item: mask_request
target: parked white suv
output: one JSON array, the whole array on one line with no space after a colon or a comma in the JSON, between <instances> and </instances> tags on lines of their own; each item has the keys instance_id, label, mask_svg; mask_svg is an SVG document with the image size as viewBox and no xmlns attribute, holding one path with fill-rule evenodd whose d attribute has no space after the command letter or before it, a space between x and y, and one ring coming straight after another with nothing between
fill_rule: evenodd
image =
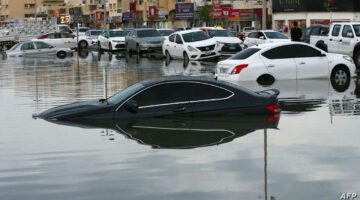
<instances>
[{"instance_id":1,"label":"parked white suv","mask_svg":"<svg viewBox=\"0 0 360 200\"><path fill-rule=\"evenodd\" d=\"M221 56L216 52L216 41L208 36L206 33L200 30L188 30L176 32L170 35L169 38L164 41L163 46L163 53L167 59L174 58L182 58L186 60L198 60Z\"/></svg>"},{"instance_id":2,"label":"parked white suv","mask_svg":"<svg viewBox=\"0 0 360 200\"><path fill-rule=\"evenodd\" d=\"M328 35L324 36L314 36L316 35L310 37L310 44L315 46L325 51L332 53L338 53L348 55L353 57L355 63L358 68L360 67L360 22L353 23L333 23L330 28Z\"/></svg>"},{"instance_id":3,"label":"parked white suv","mask_svg":"<svg viewBox=\"0 0 360 200\"><path fill-rule=\"evenodd\" d=\"M244 43L246 47L250 47L254 45L257 45L267 43L272 43L287 42L291 42L291 40L286 36L284 34L277 31L269 30L258 30L260 31L256 31L249 33L244 42Z\"/></svg>"}]
</instances>

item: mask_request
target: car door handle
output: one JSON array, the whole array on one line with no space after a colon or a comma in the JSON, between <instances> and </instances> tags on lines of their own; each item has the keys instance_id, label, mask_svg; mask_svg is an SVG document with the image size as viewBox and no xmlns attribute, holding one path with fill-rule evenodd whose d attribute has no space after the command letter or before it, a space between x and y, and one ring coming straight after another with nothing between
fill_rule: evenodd
<instances>
[{"instance_id":1,"label":"car door handle","mask_svg":"<svg viewBox=\"0 0 360 200\"><path fill-rule=\"evenodd\" d=\"M184 107L179 107L177 108L176 108L172 111L175 112L183 112L187 109Z\"/></svg>"},{"instance_id":2,"label":"car door handle","mask_svg":"<svg viewBox=\"0 0 360 200\"><path fill-rule=\"evenodd\" d=\"M330 38L329 41L332 41L332 38Z\"/></svg>"},{"instance_id":3,"label":"car door handle","mask_svg":"<svg viewBox=\"0 0 360 200\"><path fill-rule=\"evenodd\" d=\"M340 39L339 42L342 42L342 39Z\"/></svg>"},{"instance_id":4,"label":"car door handle","mask_svg":"<svg viewBox=\"0 0 360 200\"><path fill-rule=\"evenodd\" d=\"M270 68L275 67L275 65L271 64L267 66Z\"/></svg>"},{"instance_id":5,"label":"car door handle","mask_svg":"<svg viewBox=\"0 0 360 200\"><path fill-rule=\"evenodd\" d=\"M307 63L304 62L300 62L299 65L303 65Z\"/></svg>"}]
</instances>

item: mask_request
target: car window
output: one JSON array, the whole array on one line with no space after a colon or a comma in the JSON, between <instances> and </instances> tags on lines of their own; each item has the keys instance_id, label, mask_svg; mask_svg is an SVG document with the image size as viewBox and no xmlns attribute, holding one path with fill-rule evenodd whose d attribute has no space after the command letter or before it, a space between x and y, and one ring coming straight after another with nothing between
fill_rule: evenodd
<instances>
[{"instance_id":1,"label":"car window","mask_svg":"<svg viewBox=\"0 0 360 200\"><path fill-rule=\"evenodd\" d=\"M261 36L265 37L263 33L261 32L257 32L256 38L260 38Z\"/></svg>"},{"instance_id":2,"label":"car window","mask_svg":"<svg viewBox=\"0 0 360 200\"><path fill-rule=\"evenodd\" d=\"M190 101L212 100L220 99L230 97L233 93L227 90L214 86L205 84L197 83L192 83L190 86Z\"/></svg>"},{"instance_id":3,"label":"car window","mask_svg":"<svg viewBox=\"0 0 360 200\"><path fill-rule=\"evenodd\" d=\"M320 27L314 27L311 31L311 35L319 35L320 31Z\"/></svg>"},{"instance_id":4,"label":"car window","mask_svg":"<svg viewBox=\"0 0 360 200\"><path fill-rule=\"evenodd\" d=\"M110 31L110 37L124 37L130 32L127 31Z\"/></svg>"},{"instance_id":5,"label":"car window","mask_svg":"<svg viewBox=\"0 0 360 200\"><path fill-rule=\"evenodd\" d=\"M207 35L207 34L202 31L197 31L193 32L182 34L182 36L185 42L194 42L199 41L206 40L210 38L211 37Z\"/></svg>"},{"instance_id":6,"label":"car window","mask_svg":"<svg viewBox=\"0 0 360 200\"><path fill-rule=\"evenodd\" d=\"M311 30L313 30L309 27L310 28L307 28L304 35L309 36L310 36Z\"/></svg>"},{"instance_id":7,"label":"car window","mask_svg":"<svg viewBox=\"0 0 360 200\"><path fill-rule=\"evenodd\" d=\"M290 45L292 49L293 52L296 52L296 56L297 58L312 57L317 57L321 55L321 51L318 50L309 46L305 45L297 44L293 44L295 45Z\"/></svg>"},{"instance_id":8,"label":"car window","mask_svg":"<svg viewBox=\"0 0 360 200\"><path fill-rule=\"evenodd\" d=\"M163 36L168 36L176 31L172 30L159 30L159 33Z\"/></svg>"},{"instance_id":9,"label":"car window","mask_svg":"<svg viewBox=\"0 0 360 200\"><path fill-rule=\"evenodd\" d=\"M178 44L182 44L182 40L180 36L180 35L177 34L176 37L176 43Z\"/></svg>"},{"instance_id":10,"label":"car window","mask_svg":"<svg viewBox=\"0 0 360 200\"><path fill-rule=\"evenodd\" d=\"M169 40L170 42L174 42L175 38L175 34L174 34L170 36L169 35Z\"/></svg>"},{"instance_id":11,"label":"car window","mask_svg":"<svg viewBox=\"0 0 360 200\"><path fill-rule=\"evenodd\" d=\"M332 33L332 36L338 36L340 31L341 25L334 25Z\"/></svg>"},{"instance_id":12,"label":"car window","mask_svg":"<svg viewBox=\"0 0 360 200\"><path fill-rule=\"evenodd\" d=\"M49 39L55 39L56 38L56 34L51 34L46 37Z\"/></svg>"},{"instance_id":13,"label":"car window","mask_svg":"<svg viewBox=\"0 0 360 200\"><path fill-rule=\"evenodd\" d=\"M167 84L163 84L155 86L154 86L143 91L132 98L132 100L136 101L140 107L142 106L146 106L164 104L174 103L181 102L187 102L189 101L188 94L188 90L186 84L182 83L165 83Z\"/></svg>"},{"instance_id":14,"label":"car window","mask_svg":"<svg viewBox=\"0 0 360 200\"><path fill-rule=\"evenodd\" d=\"M61 34L61 38L72 38L72 36L70 34L62 33Z\"/></svg>"},{"instance_id":15,"label":"car window","mask_svg":"<svg viewBox=\"0 0 360 200\"><path fill-rule=\"evenodd\" d=\"M210 36L213 37L234 37L229 31L225 30L212 29L208 31Z\"/></svg>"},{"instance_id":16,"label":"car window","mask_svg":"<svg viewBox=\"0 0 360 200\"><path fill-rule=\"evenodd\" d=\"M263 53L262 52L262 57L263 56L269 59L281 59L296 58L297 56L297 52L293 50L293 45L286 45L284 46L276 47L267 51Z\"/></svg>"},{"instance_id":17,"label":"car window","mask_svg":"<svg viewBox=\"0 0 360 200\"><path fill-rule=\"evenodd\" d=\"M360 24L355 24L357 25L353 25L353 27L355 31L356 36L359 37L360 37Z\"/></svg>"},{"instance_id":18,"label":"car window","mask_svg":"<svg viewBox=\"0 0 360 200\"><path fill-rule=\"evenodd\" d=\"M329 28L327 27L322 27L320 30L320 35L328 35L329 31Z\"/></svg>"},{"instance_id":19,"label":"car window","mask_svg":"<svg viewBox=\"0 0 360 200\"><path fill-rule=\"evenodd\" d=\"M243 50L231 57L228 59L235 60L241 60L246 59L254 54L260 50L261 49L255 48L248 48L244 50Z\"/></svg>"},{"instance_id":20,"label":"car window","mask_svg":"<svg viewBox=\"0 0 360 200\"><path fill-rule=\"evenodd\" d=\"M26 50L24 51L29 50L34 50L35 48L33 43L31 42L27 43L24 43L21 48L21 50Z\"/></svg>"},{"instance_id":21,"label":"car window","mask_svg":"<svg viewBox=\"0 0 360 200\"><path fill-rule=\"evenodd\" d=\"M267 38L272 39L288 39L288 37L283 34L284 33L276 32L264 32Z\"/></svg>"},{"instance_id":22,"label":"car window","mask_svg":"<svg viewBox=\"0 0 360 200\"><path fill-rule=\"evenodd\" d=\"M13 47L12 46L9 50L9 51L13 51L17 49L19 47L20 43L15 44Z\"/></svg>"},{"instance_id":23,"label":"car window","mask_svg":"<svg viewBox=\"0 0 360 200\"><path fill-rule=\"evenodd\" d=\"M253 32L249 33L248 37L251 38L255 38L255 37L257 34L257 32Z\"/></svg>"},{"instance_id":24,"label":"car window","mask_svg":"<svg viewBox=\"0 0 360 200\"><path fill-rule=\"evenodd\" d=\"M348 36L347 35L348 33L352 33L352 35L354 35L352 29L350 25L344 25L342 32L342 37L350 37ZM354 37L353 36L351 37L350 38Z\"/></svg>"},{"instance_id":25,"label":"car window","mask_svg":"<svg viewBox=\"0 0 360 200\"><path fill-rule=\"evenodd\" d=\"M160 34L157 30L153 29L153 30L151 29L149 30L141 30L137 31L137 34L139 38L150 37L156 37L161 36Z\"/></svg>"},{"instance_id":26,"label":"car window","mask_svg":"<svg viewBox=\"0 0 360 200\"><path fill-rule=\"evenodd\" d=\"M38 50L39 49L46 49L51 47L52 46L48 44L43 42L35 42L35 44Z\"/></svg>"},{"instance_id":27,"label":"car window","mask_svg":"<svg viewBox=\"0 0 360 200\"><path fill-rule=\"evenodd\" d=\"M140 83L137 83L125 89L109 98L108 97L108 102L111 104L118 104L122 102L128 98L133 95L137 92L144 88L144 85Z\"/></svg>"}]
</instances>

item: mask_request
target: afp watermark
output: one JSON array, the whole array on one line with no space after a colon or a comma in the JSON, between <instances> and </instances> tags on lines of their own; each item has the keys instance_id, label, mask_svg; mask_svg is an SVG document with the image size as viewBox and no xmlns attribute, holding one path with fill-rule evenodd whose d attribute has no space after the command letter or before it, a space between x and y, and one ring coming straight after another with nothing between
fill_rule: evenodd
<instances>
[{"instance_id":1,"label":"afp watermark","mask_svg":"<svg viewBox=\"0 0 360 200\"><path fill-rule=\"evenodd\" d=\"M353 200L359 197L358 196L356 193L355 193L341 193L340 200Z\"/></svg>"}]
</instances>

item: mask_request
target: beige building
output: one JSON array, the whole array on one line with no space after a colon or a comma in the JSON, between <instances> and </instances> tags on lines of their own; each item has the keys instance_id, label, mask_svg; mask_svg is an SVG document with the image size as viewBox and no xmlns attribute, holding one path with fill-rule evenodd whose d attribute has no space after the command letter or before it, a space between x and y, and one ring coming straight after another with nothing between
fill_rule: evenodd
<instances>
[{"instance_id":1,"label":"beige building","mask_svg":"<svg viewBox=\"0 0 360 200\"><path fill-rule=\"evenodd\" d=\"M35 15L35 9L36 5L35 4L35 0L1 0L0 11L0 23L6 22L10 22L10 19L19 18L27 18L34 17Z\"/></svg>"}]
</instances>

